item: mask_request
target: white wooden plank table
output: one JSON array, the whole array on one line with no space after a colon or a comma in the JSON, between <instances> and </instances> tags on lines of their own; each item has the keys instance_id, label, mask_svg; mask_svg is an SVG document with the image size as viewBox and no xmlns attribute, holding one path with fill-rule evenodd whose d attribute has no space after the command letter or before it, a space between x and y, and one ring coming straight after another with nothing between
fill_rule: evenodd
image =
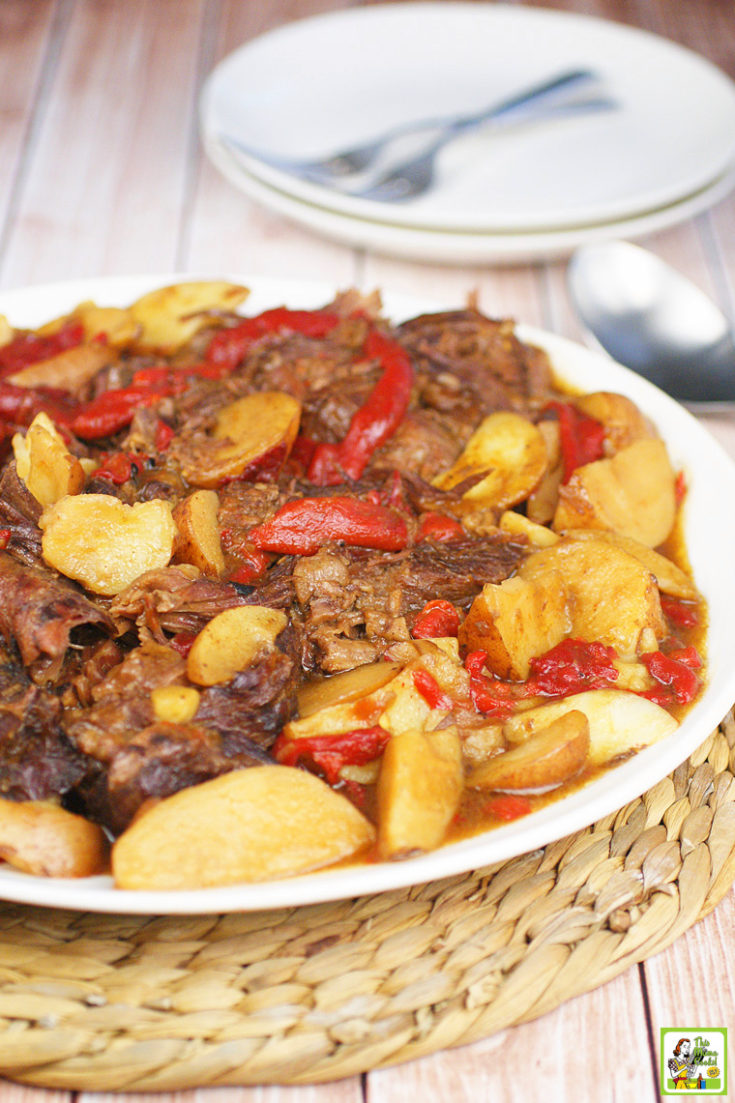
<instances>
[{"instance_id":1,"label":"white wooden plank table","mask_svg":"<svg viewBox=\"0 0 735 1103\"><path fill-rule=\"evenodd\" d=\"M349 6L337 0L0 0L0 287L9 287L75 277L150 272L232 272L326 281L335 286L381 287L459 305L473 291L488 314L513 316L575 338L582 337L567 302L562 263L503 268L482 265L457 268L392 259L326 241L255 205L226 183L205 160L197 136L196 103L202 80L221 57L259 32L292 19ZM735 979L735 890L714 912L655 958L534 1021L475 1044L358 1078L320 1086L204 1089L176 1094L179 1103L395 1103L411 1098L459 1103L565 1100L657 1099L658 1027L689 1023L733 1026ZM735 13L729 0L549 0L543 5L607 17L664 34L702 52L735 78ZM643 241L708 290L732 316L735 311L735 197L693 220ZM0 1080L2 1103L72 1103L72 1092L36 1090ZM735 422L722 418L707 425L735 456ZM78 1103L103 1103L107 1095L81 1094ZM133 1095L130 1100L165 1103L165 1097Z\"/></svg>"}]
</instances>

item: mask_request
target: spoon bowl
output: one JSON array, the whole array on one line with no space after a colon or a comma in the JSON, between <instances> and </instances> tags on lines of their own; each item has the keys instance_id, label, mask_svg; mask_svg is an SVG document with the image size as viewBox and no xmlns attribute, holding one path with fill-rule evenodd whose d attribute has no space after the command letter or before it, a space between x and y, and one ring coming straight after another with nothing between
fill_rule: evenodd
<instances>
[{"instance_id":1,"label":"spoon bowl","mask_svg":"<svg viewBox=\"0 0 735 1103\"><path fill-rule=\"evenodd\" d=\"M624 241L584 246L573 255L568 268L568 293L582 321L599 343L614 359L649 379L661 389L698 412L717 411L735 404L735 342L731 325L716 304L694 284L650 252Z\"/></svg>"}]
</instances>

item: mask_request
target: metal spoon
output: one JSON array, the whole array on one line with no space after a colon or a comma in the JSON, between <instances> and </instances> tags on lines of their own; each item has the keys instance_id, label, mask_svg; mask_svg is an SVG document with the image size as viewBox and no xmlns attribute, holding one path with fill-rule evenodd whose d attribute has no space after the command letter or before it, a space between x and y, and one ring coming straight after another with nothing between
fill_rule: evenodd
<instances>
[{"instance_id":1,"label":"metal spoon","mask_svg":"<svg viewBox=\"0 0 735 1103\"><path fill-rule=\"evenodd\" d=\"M570 297L584 324L608 353L698 413L716 413L735 405L735 337L732 327L715 303L700 289L649 251L623 241L584 246L572 256L567 274Z\"/></svg>"}]
</instances>

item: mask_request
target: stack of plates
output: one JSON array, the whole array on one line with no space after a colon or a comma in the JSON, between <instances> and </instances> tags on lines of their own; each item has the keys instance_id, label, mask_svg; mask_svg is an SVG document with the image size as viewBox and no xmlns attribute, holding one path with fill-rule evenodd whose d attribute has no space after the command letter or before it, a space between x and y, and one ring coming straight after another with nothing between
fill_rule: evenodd
<instances>
[{"instance_id":1,"label":"stack of plates","mask_svg":"<svg viewBox=\"0 0 735 1103\"><path fill-rule=\"evenodd\" d=\"M213 162L231 182L256 201L332 239L400 256L455 263L524 261L567 253L582 243L616 237L635 237L687 219L722 198L735 186L735 86L721 71L699 56L667 40L619 24L560 11L492 4L431 2L369 6L298 21L257 38L228 56L210 75L202 95L201 120L204 145ZM575 114L499 131L488 127L458 137L439 155L435 184L429 192L410 201L385 203L352 196L304 180L265 163L271 158L316 158L361 143L398 124L417 119L476 111L569 69L594 69L615 106L609 110Z\"/></svg>"}]
</instances>

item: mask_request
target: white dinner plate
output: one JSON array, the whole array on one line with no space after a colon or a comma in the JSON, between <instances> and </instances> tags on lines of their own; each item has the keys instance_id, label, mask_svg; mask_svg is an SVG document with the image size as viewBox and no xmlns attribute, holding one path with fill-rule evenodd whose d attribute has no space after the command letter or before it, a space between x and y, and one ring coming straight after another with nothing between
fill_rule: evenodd
<instances>
[{"instance_id":1,"label":"white dinner plate","mask_svg":"<svg viewBox=\"0 0 735 1103\"><path fill-rule=\"evenodd\" d=\"M332 240L397 257L448 264L519 264L568 256L579 246L603 241L636 238L659 231L691 218L721 201L735 188L735 169L731 169L702 189L674 203L621 220L563 229L519 232L472 232L429 230L353 217L298 198L266 183L248 172L241 159L212 136L204 135L205 146L212 161L232 184L255 201L293 221Z\"/></svg>"},{"instance_id":2,"label":"white dinner plate","mask_svg":"<svg viewBox=\"0 0 735 1103\"><path fill-rule=\"evenodd\" d=\"M707 187L735 161L735 84L706 59L664 38L613 22L566 12L500 4L432 3L369 5L293 22L250 41L223 60L207 80L200 107L205 141L226 134L250 148L281 157L316 157L355 145L405 121L478 110L568 69L591 68L601 75L603 88L619 105L613 110L575 115L495 133L487 129L466 134L447 146L439 157L436 184L427 194L401 203L377 203L318 186L272 168L254 155L242 160L250 175L294 197L352 217L432 231L544 232L628 218L668 206Z\"/></svg>"},{"instance_id":3,"label":"white dinner plate","mask_svg":"<svg viewBox=\"0 0 735 1103\"><path fill-rule=\"evenodd\" d=\"M647 749L568 796L513 823L413 859L328 870L286 880L192 891L135 891L115 889L108 876L76 880L38 878L0 866L0 899L90 911L145 914L212 913L295 906L374 893L460 874L525 853L584 827L630 802L685 760L719 723L735 699L735 583L731 566L735 541L735 466L717 442L679 405L637 375L590 350L540 330L518 326L519 337L546 348L558 375L572 386L586 390L608 389L628 395L652 418L666 442L675 467L684 471L688 487L684 517L684 533L695 580L709 604L708 683L701 697L672 736ZM72 308L77 302L92 299L103 305L126 305L150 288L182 279L203 277L169 275L80 281L0 292L0 311L15 325L35 326ZM245 309L252 314L270 306L316 307L330 301L335 289L320 285L236 276L228 277L253 288ZM385 294L385 313L396 322L438 307L456 307L458 303L430 303Z\"/></svg>"}]
</instances>

